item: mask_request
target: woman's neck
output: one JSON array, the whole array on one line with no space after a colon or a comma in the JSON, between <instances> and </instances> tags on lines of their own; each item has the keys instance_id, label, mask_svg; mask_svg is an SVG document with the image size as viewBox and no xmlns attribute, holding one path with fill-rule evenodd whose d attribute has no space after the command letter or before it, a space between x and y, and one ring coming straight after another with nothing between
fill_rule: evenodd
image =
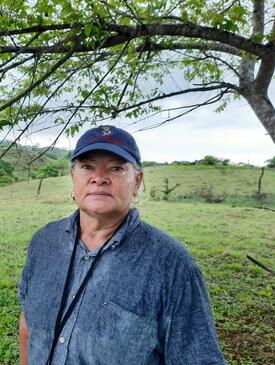
<instances>
[{"instance_id":1,"label":"woman's neck","mask_svg":"<svg viewBox=\"0 0 275 365\"><path fill-rule=\"evenodd\" d=\"M120 217L115 217L117 218L111 217L92 217L88 215L84 212L80 211L80 238L85 244L87 248L91 251L96 249L102 246L114 233L124 220L126 218L127 214Z\"/></svg>"}]
</instances>

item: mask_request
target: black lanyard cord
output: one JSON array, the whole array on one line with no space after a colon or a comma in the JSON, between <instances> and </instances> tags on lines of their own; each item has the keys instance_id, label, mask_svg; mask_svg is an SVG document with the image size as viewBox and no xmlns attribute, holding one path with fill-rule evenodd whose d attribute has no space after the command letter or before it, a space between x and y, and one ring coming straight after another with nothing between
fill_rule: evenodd
<instances>
[{"instance_id":1,"label":"black lanyard cord","mask_svg":"<svg viewBox=\"0 0 275 365\"><path fill-rule=\"evenodd\" d=\"M54 351L60 335L68 319L71 314L87 283L89 279L92 275L95 267L101 255L104 248L108 243L115 233L117 232L124 222L124 220L119 226L114 233L100 248L93 261L78 290L68 308L62 319L62 315L65 307L66 300L68 293L69 284L71 279L73 267L75 259L77 247L80 237L80 215L78 214L75 219L77 230L73 251L71 257L66 279L64 287L61 301L55 325L54 333L54 337L52 343L50 352L47 360L46 365L51 365L52 360Z\"/></svg>"}]
</instances>

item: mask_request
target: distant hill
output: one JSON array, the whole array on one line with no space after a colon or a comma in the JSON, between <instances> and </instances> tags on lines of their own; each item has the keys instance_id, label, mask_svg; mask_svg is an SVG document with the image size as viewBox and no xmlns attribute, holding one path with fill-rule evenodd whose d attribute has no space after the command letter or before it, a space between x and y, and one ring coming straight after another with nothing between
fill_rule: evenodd
<instances>
[{"instance_id":1,"label":"distant hill","mask_svg":"<svg viewBox=\"0 0 275 365\"><path fill-rule=\"evenodd\" d=\"M48 150L44 155L48 157L55 160L68 156L72 151L65 149L54 147ZM30 146L32 145L22 145L18 143L17 142L16 146L21 149L24 149L31 152L35 151L39 153L39 154L47 150L50 147L41 147L38 145ZM5 147L9 146L12 142L11 140L5 140L1 142L0 147Z\"/></svg>"},{"instance_id":2,"label":"distant hill","mask_svg":"<svg viewBox=\"0 0 275 365\"><path fill-rule=\"evenodd\" d=\"M52 159L56 160L70 156L71 151L67 150L68 149L63 149L55 147L50 149L44 155ZM31 151L36 151L40 153L42 153L48 149L50 147L36 147L31 149L33 150Z\"/></svg>"},{"instance_id":3,"label":"distant hill","mask_svg":"<svg viewBox=\"0 0 275 365\"><path fill-rule=\"evenodd\" d=\"M13 168L14 168L13 172L13 176L19 181L28 179L29 169L29 164L34 158L38 156L41 152L17 145L11 148L3 158L3 161L10 163ZM30 165L30 173L32 173L42 166L54 160L48 156L43 155ZM0 149L0 154L7 147L1 144Z\"/></svg>"}]
</instances>

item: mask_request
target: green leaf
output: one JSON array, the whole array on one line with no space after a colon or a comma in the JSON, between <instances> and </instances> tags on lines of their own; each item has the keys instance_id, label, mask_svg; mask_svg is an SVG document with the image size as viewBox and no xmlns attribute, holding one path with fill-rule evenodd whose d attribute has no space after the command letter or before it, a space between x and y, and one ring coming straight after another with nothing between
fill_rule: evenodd
<instances>
[{"instance_id":1,"label":"green leaf","mask_svg":"<svg viewBox=\"0 0 275 365\"><path fill-rule=\"evenodd\" d=\"M3 130L4 128L4 127L12 125L12 122L8 120L3 119L1 120L0 121L0 130Z\"/></svg>"},{"instance_id":2,"label":"green leaf","mask_svg":"<svg viewBox=\"0 0 275 365\"><path fill-rule=\"evenodd\" d=\"M84 32L87 38L88 37L92 35L97 35L99 32L99 27L92 23L89 23L84 26Z\"/></svg>"}]
</instances>

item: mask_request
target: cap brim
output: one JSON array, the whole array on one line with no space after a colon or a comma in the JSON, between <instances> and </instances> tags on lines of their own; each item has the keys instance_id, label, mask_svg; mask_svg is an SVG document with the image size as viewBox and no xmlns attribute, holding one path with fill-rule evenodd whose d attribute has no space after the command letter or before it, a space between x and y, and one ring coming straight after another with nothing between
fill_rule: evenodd
<instances>
[{"instance_id":1,"label":"cap brim","mask_svg":"<svg viewBox=\"0 0 275 365\"><path fill-rule=\"evenodd\" d=\"M118 146L113 144L103 143L94 143L90 145L88 145L79 150L74 153L71 159L72 162L78 158L80 156L86 153L97 150L101 150L111 152L121 157L134 165L138 163L134 157L129 153L125 150Z\"/></svg>"}]
</instances>

